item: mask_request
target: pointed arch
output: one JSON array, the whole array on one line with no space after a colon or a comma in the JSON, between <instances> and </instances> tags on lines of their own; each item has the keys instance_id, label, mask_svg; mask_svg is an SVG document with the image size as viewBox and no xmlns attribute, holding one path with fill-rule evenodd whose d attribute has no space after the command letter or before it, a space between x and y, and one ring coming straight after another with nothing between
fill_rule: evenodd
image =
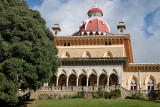
<instances>
[{"instance_id":1,"label":"pointed arch","mask_svg":"<svg viewBox=\"0 0 160 107\"><path fill-rule=\"evenodd\" d=\"M85 58L90 58L91 57L91 53L87 51L88 52L86 52L81 56Z\"/></svg>"},{"instance_id":2,"label":"pointed arch","mask_svg":"<svg viewBox=\"0 0 160 107\"><path fill-rule=\"evenodd\" d=\"M103 68L100 75L102 75L103 74L108 76L107 71L104 69Z\"/></svg>"},{"instance_id":3,"label":"pointed arch","mask_svg":"<svg viewBox=\"0 0 160 107\"><path fill-rule=\"evenodd\" d=\"M113 54L109 51L108 51L104 53L103 56L104 57L113 57Z\"/></svg>"},{"instance_id":4,"label":"pointed arch","mask_svg":"<svg viewBox=\"0 0 160 107\"><path fill-rule=\"evenodd\" d=\"M148 83L149 79L152 79L154 83L154 88L156 86L157 82L154 76L150 75L148 76L147 76L145 80L145 84L144 85L146 86L146 90L148 90Z\"/></svg>"},{"instance_id":5,"label":"pointed arch","mask_svg":"<svg viewBox=\"0 0 160 107\"><path fill-rule=\"evenodd\" d=\"M89 76L93 74L97 76L97 71L96 73L95 69L92 69L89 75Z\"/></svg>"},{"instance_id":6,"label":"pointed arch","mask_svg":"<svg viewBox=\"0 0 160 107\"><path fill-rule=\"evenodd\" d=\"M70 58L70 54L66 51L61 57L62 58Z\"/></svg>"},{"instance_id":7,"label":"pointed arch","mask_svg":"<svg viewBox=\"0 0 160 107\"><path fill-rule=\"evenodd\" d=\"M113 69L109 70L109 75L110 75L114 74L118 76L117 70Z\"/></svg>"},{"instance_id":8,"label":"pointed arch","mask_svg":"<svg viewBox=\"0 0 160 107\"><path fill-rule=\"evenodd\" d=\"M72 70L69 75L69 76L73 74L76 75L77 78L77 74L75 70L73 68Z\"/></svg>"},{"instance_id":9,"label":"pointed arch","mask_svg":"<svg viewBox=\"0 0 160 107\"><path fill-rule=\"evenodd\" d=\"M135 80L137 85L139 84L139 79L134 75L130 77L127 82L128 88L129 91L131 87L131 82L133 78ZM138 90L138 85L137 88Z\"/></svg>"}]
</instances>

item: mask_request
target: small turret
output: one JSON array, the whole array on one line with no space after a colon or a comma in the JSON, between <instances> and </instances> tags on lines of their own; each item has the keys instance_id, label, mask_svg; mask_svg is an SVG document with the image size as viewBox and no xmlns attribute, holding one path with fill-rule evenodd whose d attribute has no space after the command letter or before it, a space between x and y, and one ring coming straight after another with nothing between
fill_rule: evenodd
<instances>
[{"instance_id":1,"label":"small turret","mask_svg":"<svg viewBox=\"0 0 160 107\"><path fill-rule=\"evenodd\" d=\"M123 21L121 20L117 26L117 28L119 32L119 34L123 34L125 29L126 29L126 27Z\"/></svg>"},{"instance_id":2,"label":"small turret","mask_svg":"<svg viewBox=\"0 0 160 107\"><path fill-rule=\"evenodd\" d=\"M55 23L57 24L53 24L55 25L52 27L53 32L54 30L54 35L57 36L59 35L59 33L61 30L59 26L59 24Z\"/></svg>"}]
</instances>

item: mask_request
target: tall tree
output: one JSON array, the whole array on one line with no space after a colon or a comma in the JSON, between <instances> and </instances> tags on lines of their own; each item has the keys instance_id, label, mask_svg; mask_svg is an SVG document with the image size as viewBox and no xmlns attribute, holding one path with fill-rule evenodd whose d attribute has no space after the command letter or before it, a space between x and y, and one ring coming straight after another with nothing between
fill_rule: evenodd
<instances>
[{"instance_id":1,"label":"tall tree","mask_svg":"<svg viewBox=\"0 0 160 107\"><path fill-rule=\"evenodd\" d=\"M38 11L30 9L26 2L23 0L0 0L0 72L5 77L1 76L0 74L0 78L2 77L5 79L5 83L2 86L4 86L4 92L3 97L0 97L0 101L1 100L10 104L14 104L18 101L16 96L19 88L23 89L27 89L28 88L34 90L36 90L40 88L43 84L44 83L48 81L54 73L60 65L60 61L56 55L58 51L54 43L54 37L53 35L47 27L46 29L46 23L44 19L43 19ZM1 85L0 88L1 89Z\"/></svg>"}]
</instances>

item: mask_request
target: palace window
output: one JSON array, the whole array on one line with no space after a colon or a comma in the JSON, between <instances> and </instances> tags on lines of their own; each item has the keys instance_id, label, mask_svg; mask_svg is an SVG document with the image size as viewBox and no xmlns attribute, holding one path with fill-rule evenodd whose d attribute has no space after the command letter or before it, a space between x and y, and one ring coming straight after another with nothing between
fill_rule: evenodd
<instances>
[{"instance_id":1,"label":"palace window","mask_svg":"<svg viewBox=\"0 0 160 107\"><path fill-rule=\"evenodd\" d=\"M154 90L154 82L150 77L148 80L148 90Z\"/></svg>"},{"instance_id":2,"label":"palace window","mask_svg":"<svg viewBox=\"0 0 160 107\"><path fill-rule=\"evenodd\" d=\"M134 90L132 91L137 90L137 83L135 79L134 78L131 80L130 89L130 90Z\"/></svg>"}]
</instances>

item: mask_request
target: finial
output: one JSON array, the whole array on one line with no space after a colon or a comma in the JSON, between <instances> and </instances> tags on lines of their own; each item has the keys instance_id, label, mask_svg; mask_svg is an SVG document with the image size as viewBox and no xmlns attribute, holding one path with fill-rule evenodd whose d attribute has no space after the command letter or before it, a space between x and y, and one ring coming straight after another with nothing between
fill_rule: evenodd
<instances>
[{"instance_id":1,"label":"finial","mask_svg":"<svg viewBox=\"0 0 160 107\"><path fill-rule=\"evenodd\" d=\"M94 8L97 8L97 0L94 0L95 2Z\"/></svg>"},{"instance_id":2,"label":"finial","mask_svg":"<svg viewBox=\"0 0 160 107\"><path fill-rule=\"evenodd\" d=\"M57 19L55 24L59 24L58 23Z\"/></svg>"}]
</instances>

